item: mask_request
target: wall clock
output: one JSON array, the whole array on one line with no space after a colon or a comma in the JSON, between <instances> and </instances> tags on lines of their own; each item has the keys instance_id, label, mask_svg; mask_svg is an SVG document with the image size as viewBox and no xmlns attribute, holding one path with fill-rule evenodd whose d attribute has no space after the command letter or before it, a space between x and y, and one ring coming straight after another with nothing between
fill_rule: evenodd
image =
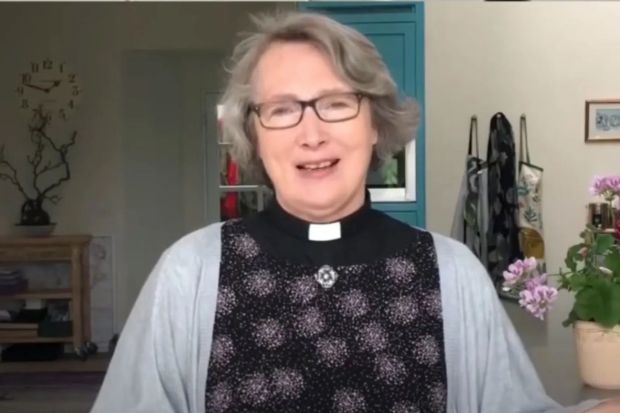
<instances>
[{"instance_id":1,"label":"wall clock","mask_svg":"<svg viewBox=\"0 0 620 413\"><path fill-rule=\"evenodd\" d=\"M40 61L33 61L27 70L21 73L16 91L19 106L26 114L31 115L33 110L40 108L52 117L66 121L74 111L79 102L82 91L76 73L69 68L66 63L47 58Z\"/></svg>"}]
</instances>

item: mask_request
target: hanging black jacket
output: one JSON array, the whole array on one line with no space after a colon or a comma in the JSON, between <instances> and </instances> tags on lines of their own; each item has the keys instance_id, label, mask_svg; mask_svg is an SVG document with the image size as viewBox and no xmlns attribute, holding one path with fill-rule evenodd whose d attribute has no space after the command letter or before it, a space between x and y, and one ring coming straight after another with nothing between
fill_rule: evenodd
<instances>
[{"instance_id":1,"label":"hanging black jacket","mask_svg":"<svg viewBox=\"0 0 620 413\"><path fill-rule=\"evenodd\" d=\"M522 257L518 240L518 234L517 215L518 207L516 173L516 161L515 146L512 128L510 123L503 113L499 112L492 117L490 124L487 154L487 161L489 166L488 181L488 202L490 219L488 231L488 269L494 281L497 285L501 284L503 278L502 274L513 261Z\"/></svg>"}]
</instances>

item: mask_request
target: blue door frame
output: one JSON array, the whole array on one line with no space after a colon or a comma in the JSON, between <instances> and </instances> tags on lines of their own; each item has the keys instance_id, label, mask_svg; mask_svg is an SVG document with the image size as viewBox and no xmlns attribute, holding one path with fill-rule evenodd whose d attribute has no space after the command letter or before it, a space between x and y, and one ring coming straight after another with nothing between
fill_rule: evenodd
<instances>
[{"instance_id":1,"label":"blue door frame","mask_svg":"<svg viewBox=\"0 0 620 413\"><path fill-rule=\"evenodd\" d=\"M420 123L415 142L416 202L407 201L397 202L374 202L374 207L410 224L420 227L426 227L425 143L424 36L424 4L420 2L385 1L379 2L353 2L312 1L299 3L299 9L309 11L323 13L344 24L350 25L366 35L373 41L383 56L401 92L416 99L420 106ZM402 49L399 42L376 41L390 35L402 35Z\"/></svg>"}]
</instances>

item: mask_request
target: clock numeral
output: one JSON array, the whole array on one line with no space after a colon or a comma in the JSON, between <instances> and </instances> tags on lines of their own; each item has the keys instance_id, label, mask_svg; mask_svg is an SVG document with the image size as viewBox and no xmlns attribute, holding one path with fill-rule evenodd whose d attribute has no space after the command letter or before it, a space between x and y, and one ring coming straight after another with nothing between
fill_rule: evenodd
<instances>
[{"instance_id":1,"label":"clock numeral","mask_svg":"<svg viewBox=\"0 0 620 413\"><path fill-rule=\"evenodd\" d=\"M28 109L29 107L29 103L27 99L23 99L21 103L21 108L24 109Z\"/></svg>"},{"instance_id":2,"label":"clock numeral","mask_svg":"<svg viewBox=\"0 0 620 413\"><path fill-rule=\"evenodd\" d=\"M59 66L59 71L60 73L64 73L64 63L61 63Z\"/></svg>"},{"instance_id":3,"label":"clock numeral","mask_svg":"<svg viewBox=\"0 0 620 413\"><path fill-rule=\"evenodd\" d=\"M75 100L71 99L68 104L69 108L74 109L74 101Z\"/></svg>"},{"instance_id":4,"label":"clock numeral","mask_svg":"<svg viewBox=\"0 0 620 413\"><path fill-rule=\"evenodd\" d=\"M24 84L29 84L32 78L30 74L29 73L26 73L22 74L22 83Z\"/></svg>"},{"instance_id":5,"label":"clock numeral","mask_svg":"<svg viewBox=\"0 0 620 413\"><path fill-rule=\"evenodd\" d=\"M32 63L31 66L31 72L34 73L38 73L39 71L39 63Z\"/></svg>"},{"instance_id":6,"label":"clock numeral","mask_svg":"<svg viewBox=\"0 0 620 413\"><path fill-rule=\"evenodd\" d=\"M17 93L19 96L23 96L24 92L24 88L25 87L21 86L16 89Z\"/></svg>"},{"instance_id":7,"label":"clock numeral","mask_svg":"<svg viewBox=\"0 0 620 413\"><path fill-rule=\"evenodd\" d=\"M51 70L53 67L53 62L49 59L45 59L42 64L44 70Z\"/></svg>"},{"instance_id":8,"label":"clock numeral","mask_svg":"<svg viewBox=\"0 0 620 413\"><path fill-rule=\"evenodd\" d=\"M79 87L76 85L74 85L72 91L72 95L74 96L78 96L80 92Z\"/></svg>"},{"instance_id":9,"label":"clock numeral","mask_svg":"<svg viewBox=\"0 0 620 413\"><path fill-rule=\"evenodd\" d=\"M70 74L68 75L69 83L75 83L76 81L76 75L74 74Z\"/></svg>"},{"instance_id":10,"label":"clock numeral","mask_svg":"<svg viewBox=\"0 0 620 413\"><path fill-rule=\"evenodd\" d=\"M64 120L68 119L66 114L65 109L60 109L59 112L59 116Z\"/></svg>"}]
</instances>

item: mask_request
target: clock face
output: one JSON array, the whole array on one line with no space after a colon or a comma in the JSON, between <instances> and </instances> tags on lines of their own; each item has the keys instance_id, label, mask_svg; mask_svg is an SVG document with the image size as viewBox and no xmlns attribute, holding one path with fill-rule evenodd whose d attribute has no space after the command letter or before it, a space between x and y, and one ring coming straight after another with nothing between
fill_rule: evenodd
<instances>
[{"instance_id":1,"label":"clock face","mask_svg":"<svg viewBox=\"0 0 620 413\"><path fill-rule=\"evenodd\" d=\"M32 62L27 70L21 74L16 91L19 107L30 116L33 110L40 108L52 117L66 121L75 109L81 96L82 91L75 73L63 62L54 61L50 59Z\"/></svg>"}]
</instances>

